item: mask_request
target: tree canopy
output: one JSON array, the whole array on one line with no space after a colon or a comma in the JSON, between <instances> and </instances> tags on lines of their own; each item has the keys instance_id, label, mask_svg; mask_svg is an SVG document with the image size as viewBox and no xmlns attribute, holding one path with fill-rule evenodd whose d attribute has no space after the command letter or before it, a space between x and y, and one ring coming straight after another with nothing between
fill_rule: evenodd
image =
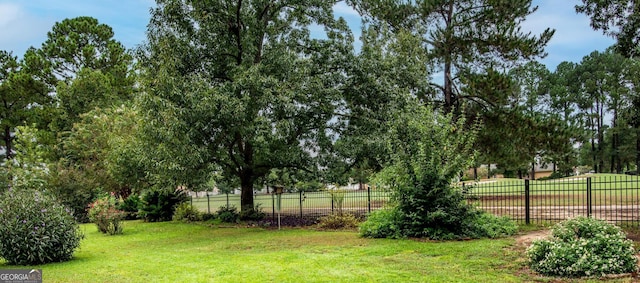
<instances>
[{"instance_id":1,"label":"tree canopy","mask_svg":"<svg viewBox=\"0 0 640 283\"><path fill-rule=\"evenodd\" d=\"M334 114L341 110L340 83L344 78L343 69L352 54L352 37L344 20L334 18L332 7L335 1L318 0L308 1L211 1L161 0L153 11L148 34L148 44L140 50L146 95L143 104L149 140L165 159L158 168L178 185L201 186L212 172L221 171L226 177L238 179L242 189L241 199L242 209L253 209L253 191L255 182L275 168L290 168L313 170L317 168L313 160L330 141L334 131ZM326 39L312 38L310 29L313 24L325 29Z\"/></svg>"}]
</instances>

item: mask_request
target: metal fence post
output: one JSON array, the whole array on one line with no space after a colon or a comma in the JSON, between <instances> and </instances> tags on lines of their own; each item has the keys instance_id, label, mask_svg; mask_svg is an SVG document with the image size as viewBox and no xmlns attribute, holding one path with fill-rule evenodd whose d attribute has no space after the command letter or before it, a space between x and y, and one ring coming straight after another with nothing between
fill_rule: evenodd
<instances>
[{"instance_id":1,"label":"metal fence post","mask_svg":"<svg viewBox=\"0 0 640 283\"><path fill-rule=\"evenodd\" d=\"M207 204L208 214L211 214L210 205L210 197L208 193L208 192L206 193L207 199Z\"/></svg>"},{"instance_id":2,"label":"metal fence post","mask_svg":"<svg viewBox=\"0 0 640 283\"><path fill-rule=\"evenodd\" d=\"M368 209L368 213L371 213L371 191L370 186L367 186L367 197Z\"/></svg>"},{"instance_id":3,"label":"metal fence post","mask_svg":"<svg viewBox=\"0 0 640 283\"><path fill-rule=\"evenodd\" d=\"M587 189L586 187L587 193L587 217L589 217L590 218L592 214L592 181L591 177L587 177Z\"/></svg>"},{"instance_id":4,"label":"metal fence post","mask_svg":"<svg viewBox=\"0 0 640 283\"><path fill-rule=\"evenodd\" d=\"M525 224L530 224L530 180L526 179L525 182Z\"/></svg>"},{"instance_id":5,"label":"metal fence post","mask_svg":"<svg viewBox=\"0 0 640 283\"><path fill-rule=\"evenodd\" d=\"M303 218L303 191L300 191L299 194L299 202L300 214L300 218Z\"/></svg>"},{"instance_id":6,"label":"metal fence post","mask_svg":"<svg viewBox=\"0 0 640 283\"><path fill-rule=\"evenodd\" d=\"M275 214L276 216L275 207L275 198L274 196L275 192L271 194L272 198L272 221L275 221Z\"/></svg>"},{"instance_id":7,"label":"metal fence post","mask_svg":"<svg viewBox=\"0 0 640 283\"><path fill-rule=\"evenodd\" d=\"M331 198L331 213L335 212L334 211L334 197L331 195L330 194Z\"/></svg>"}]
</instances>

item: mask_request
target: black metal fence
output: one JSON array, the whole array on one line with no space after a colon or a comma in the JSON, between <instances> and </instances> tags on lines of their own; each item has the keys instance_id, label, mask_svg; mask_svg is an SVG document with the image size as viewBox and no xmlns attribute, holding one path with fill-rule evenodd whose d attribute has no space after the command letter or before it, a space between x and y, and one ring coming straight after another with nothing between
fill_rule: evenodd
<instances>
[{"instance_id":1,"label":"black metal fence","mask_svg":"<svg viewBox=\"0 0 640 283\"><path fill-rule=\"evenodd\" d=\"M388 202L390 193L387 191L368 188L364 190L345 190L309 192L304 192L282 193L281 198L280 214L283 216L290 216L304 218L316 218L327 215L339 211L347 212L359 216L364 216L373 210L381 208ZM234 194L210 195L206 193L191 198L192 205L203 212L214 213L221 207L226 206L234 206L240 209L240 194ZM278 214L277 207L277 196L274 194L254 194L254 204L258 205L262 211L266 213L268 217L274 217Z\"/></svg>"},{"instance_id":2,"label":"black metal fence","mask_svg":"<svg viewBox=\"0 0 640 283\"><path fill-rule=\"evenodd\" d=\"M640 226L640 178L635 176L595 175L591 177L580 177L543 181L497 179L473 183L464 183L460 186L468 202L487 212L501 216L507 216L516 221L527 224L532 223L555 222L578 216L592 217L624 225ZM367 189L336 192L328 191L284 193L281 197L281 215L285 216L305 218L317 218L341 210L361 217L374 210L381 208L389 201L390 191ZM204 194L191 199L193 205L203 212L215 213L221 206L234 206L240 209L240 196L236 194L218 195ZM254 202L270 217L275 217L277 213L277 197L273 194L254 194Z\"/></svg>"},{"instance_id":3,"label":"black metal fence","mask_svg":"<svg viewBox=\"0 0 640 283\"><path fill-rule=\"evenodd\" d=\"M594 217L619 224L637 226L640 222L640 179L635 176L617 176L595 175L591 177L580 177L543 181L517 180L493 180L461 185L467 201L486 211L496 215L507 216L516 221L527 223L559 221L578 216Z\"/></svg>"}]
</instances>

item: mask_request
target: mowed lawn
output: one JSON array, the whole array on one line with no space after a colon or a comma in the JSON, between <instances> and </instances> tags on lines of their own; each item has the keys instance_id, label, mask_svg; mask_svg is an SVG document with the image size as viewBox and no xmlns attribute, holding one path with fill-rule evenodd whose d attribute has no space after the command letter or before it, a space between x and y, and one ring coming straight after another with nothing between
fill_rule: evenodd
<instances>
[{"instance_id":1,"label":"mowed lawn","mask_svg":"<svg viewBox=\"0 0 640 283\"><path fill-rule=\"evenodd\" d=\"M87 236L72 261L38 266L10 266L0 261L0 269L15 268L43 268L44 282L519 282L525 280L517 275L522 267L521 253L513 249L514 239L431 242L412 240L363 239L356 232L340 231L318 231L311 229L292 229L274 230L258 228L214 227L203 224L187 224L175 222L149 223L135 221L126 223L124 235L106 236L98 233L92 224L81 225Z\"/></svg>"}]
</instances>

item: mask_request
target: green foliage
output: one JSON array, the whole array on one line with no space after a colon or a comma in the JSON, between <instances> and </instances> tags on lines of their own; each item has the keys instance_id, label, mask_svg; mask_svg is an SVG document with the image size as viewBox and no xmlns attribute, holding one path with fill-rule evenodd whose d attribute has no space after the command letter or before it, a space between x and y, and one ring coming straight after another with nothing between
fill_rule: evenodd
<instances>
[{"instance_id":1,"label":"green foliage","mask_svg":"<svg viewBox=\"0 0 640 283\"><path fill-rule=\"evenodd\" d=\"M180 204L179 204L174 213L173 218L174 221L193 222L202 220L202 216L200 212L188 202L184 202Z\"/></svg>"},{"instance_id":2,"label":"green foliage","mask_svg":"<svg viewBox=\"0 0 640 283\"><path fill-rule=\"evenodd\" d=\"M98 199L89 205L88 217L91 222L95 223L100 232L111 235L122 234L123 232L123 225L122 221L127 214L117 208L117 199L113 196L109 195Z\"/></svg>"},{"instance_id":3,"label":"green foliage","mask_svg":"<svg viewBox=\"0 0 640 283\"><path fill-rule=\"evenodd\" d=\"M257 203L253 208L242 209L239 214L239 218L240 220L253 221L259 221L265 218L266 214L262 211L261 203Z\"/></svg>"},{"instance_id":4,"label":"green foliage","mask_svg":"<svg viewBox=\"0 0 640 283\"><path fill-rule=\"evenodd\" d=\"M537 180L543 181L541 180L550 180L564 178L565 176L562 172L556 171L554 172L553 172L547 177L538 178Z\"/></svg>"},{"instance_id":5,"label":"green foliage","mask_svg":"<svg viewBox=\"0 0 640 283\"><path fill-rule=\"evenodd\" d=\"M321 182L313 180L314 181L301 181L296 183L295 187L298 191L309 192L316 192L321 190L324 186Z\"/></svg>"},{"instance_id":6,"label":"green foliage","mask_svg":"<svg viewBox=\"0 0 640 283\"><path fill-rule=\"evenodd\" d=\"M148 32L148 43L139 51L145 92L142 98L145 125L145 135L152 151L150 159L155 161L153 176L162 181L198 186L208 181L212 171L221 171L226 178L238 180L241 188L241 209L253 209L254 184L273 169L290 168L317 168L311 148L317 152L325 148L331 140L332 127L336 124L334 113L340 110L341 92L339 87L346 78L346 67L352 54L353 39L345 20L333 16L333 6L337 1L315 0L278 3L271 1L251 1L209 0L205 1L161 0L153 10ZM312 38L310 30L317 26L324 34Z\"/></svg>"},{"instance_id":7,"label":"green foliage","mask_svg":"<svg viewBox=\"0 0 640 283\"><path fill-rule=\"evenodd\" d=\"M13 143L14 138L12 134L17 126L26 125L37 122L38 113L45 107L49 106L52 101L51 97L48 95L49 89L45 83L35 75L41 70L34 62L35 53L33 49L29 49L24 56L24 60L19 61L12 53L0 50L0 99L4 102L0 104L0 144L5 150L3 159L12 159L14 150Z\"/></svg>"},{"instance_id":8,"label":"green foliage","mask_svg":"<svg viewBox=\"0 0 640 283\"><path fill-rule=\"evenodd\" d=\"M93 180L86 177L78 168L62 165L63 161L53 165L47 183L49 190L66 206L73 210L78 221L82 223L89 222L87 206L94 200L104 193L99 187L99 184Z\"/></svg>"},{"instance_id":9,"label":"green foliage","mask_svg":"<svg viewBox=\"0 0 640 283\"><path fill-rule=\"evenodd\" d=\"M637 48L640 42L640 32L638 28L640 24L640 20L637 16L638 12L638 7L635 1L625 0L610 0L606 1L598 0L582 0L582 4L575 6L576 12L585 14L591 18L591 27L597 30L601 30L604 34L613 37L616 41L615 49L626 57L636 57L639 51Z\"/></svg>"},{"instance_id":10,"label":"green foliage","mask_svg":"<svg viewBox=\"0 0 640 283\"><path fill-rule=\"evenodd\" d=\"M401 214L397 208L386 208L371 212L365 221L359 227L360 234L364 237L375 238L392 238L397 239L406 237L401 230L400 224L401 222Z\"/></svg>"},{"instance_id":11,"label":"green foliage","mask_svg":"<svg viewBox=\"0 0 640 283\"><path fill-rule=\"evenodd\" d=\"M225 223L234 223L238 222L239 218L239 214L236 207L232 205L233 206L221 206L216 213L218 219Z\"/></svg>"},{"instance_id":12,"label":"green foliage","mask_svg":"<svg viewBox=\"0 0 640 283\"><path fill-rule=\"evenodd\" d=\"M637 264L636 251L631 240L626 239L626 235L617 227L600 220L583 217L579 217L556 224L552 230L552 237L549 239L534 241L532 245L528 248L526 253L529 260L529 264L532 269L542 274L567 277L590 276L600 276L611 274L631 273L637 271Z\"/></svg>"},{"instance_id":13,"label":"green foliage","mask_svg":"<svg viewBox=\"0 0 640 283\"><path fill-rule=\"evenodd\" d=\"M47 40L43 43L40 51L42 55L50 64L54 74L68 82L78 75L82 69L99 70L108 75L114 81L120 83L126 80L132 59L131 55L127 53L125 47L119 42L113 39L114 35L112 28L108 25L99 23L97 19L91 17L83 16L56 22L52 29L47 35ZM130 85L130 81L121 85Z\"/></svg>"},{"instance_id":14,"label":"green foliage","mask_svg":"<svg viewBox=\"0 0 640 283\"><path fill-rule=\"evenodd\" d=\"M32 265L65 261L71 259L75 250L79 247L83 235L70 210L62 205L51 194L28 189L22 190L13 189L3 193L0 197L0 244L0 256L11 264L26 265Z\"/></svg>"},{"instance_id":15,"label":"green foliage","mask_svg":"<svg viewBox=\"0 0 640 283\"><path fill-rule=\"evenodd\" d=\"M203 221L207 221L212 220L216 218L216 214L214 213L206 213L206 212L201 214L201 220Z\"/></svg>"},{"instance_id":16,"label":"green foliage","mask_svg":"<svg viewBox=\"0 0 640 283\"><path fill-rule=\"evenodd\" d=\"M377 237L424 237L432 239L448 239L494 237L515 232L513 223L484 214L473 206L467 204L460 189L451 186L451 182L464 170L471 166L473 159L472 146L475 134L464 131L464 118L452 122L451 115L444 116L421 106L416 106L399 115L398 119L390 124L388 137L389 150L392 154L389 163L376 177L376 182L393 190L393 208L378 215L374 214L361 228L361 233L366 236Z\"/></svg>"},{"instance_id":17,"label":"green foliage","mask_svg":"<svg viewBox=\"0 0 640 283\"><path fill-rule=\"evenodd\" d=\"M352 229L357 228L360 222L353 214L347 213L332 213L332 214L322 217L319 220L318 227L321 229L329 229L333 230L342 229Z\"/></svg>"},{"instance_id":18,"label":"green foliage","mask_svg":"<svg viewBox=\"0 0 640 283\"><path fill-rule=\"evenodd\" d=\"M496 216L485 212L481 212L476 219L471 219L472 233L474 238L482 238L486 237L491 238L497 238L514 235L518 230L518 226L512 220L507 217L502 217Z\"/></svg>"},{"instance_id":19,"label":"green foliage","mask_svg":"<svg viewBox=\"0 0 640 283\"><path fill-rule=\"evenodd\" d=\"M341 216L343 215L343 205L346 193L347 192L343 189L338 188L335 188L331 189L327 189L327 192L329 192L332 202L335 205L337 212L338 215Z\"/></svg>"},{"instance_id":20,"label":"green foliage","mask_svg":"<svg viewBox=\"0 0 640 283\"><path fill-rule=\"evenodd\" d=\"M25 189L38 190L43 190L45 189L49 172L48 164L45 159L47 149L41 144L38 141L40 131L34 127L22 126L17 126L14 139L16 152L14 158L8 161L8 169L9 173L12 177L11 182L12 187L19 190Z\"/></svg>"},{"instance_id":21,"label":"green foliage","mask_svg":"<svg viewBox=\"0 0 640 283\"><path fill-rule=\"evenodd\" d=\"M133 194L128 197L122 201L118 202L117 207L118 209L123 211L126 213L125 218L127 220L131 220L138 219L138 213L142 202L139 195L135 194Z\"/></svg>"},{"instance_id":22,"label":"green foliage","mask_svg":"<svg viewBox=\"0 0 640 283\"><path fill-rule=\"evenodd\" d=\"M172 218L176 207L181 203L186 202L188 198L184 192L180 190L168 191L170 190L153 190L143 194L139 214L146 221L152 222L165 221L170 221Z\"/></svg>"}]
</instances>

